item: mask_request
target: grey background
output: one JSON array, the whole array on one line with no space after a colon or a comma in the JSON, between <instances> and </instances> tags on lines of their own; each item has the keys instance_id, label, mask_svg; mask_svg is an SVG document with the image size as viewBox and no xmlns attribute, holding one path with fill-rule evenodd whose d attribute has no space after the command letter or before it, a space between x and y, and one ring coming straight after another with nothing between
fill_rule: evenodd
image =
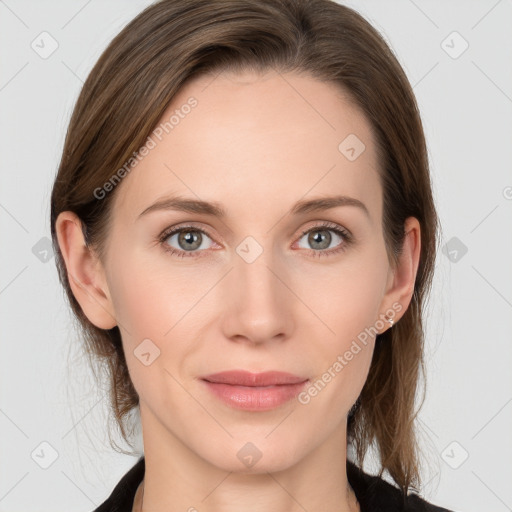
<instances>
[{"instance_id":1,"label":"grey background","mask_svg":"<svg viewBox=\"0 0 512 512\"><path fill-rule=\"evenodd\" d=\"M437 204L443 227L443 252L439 256L427 323L427 397L420 415L422 443L428 462L423 471L423 495L435 503L451 509L470 512L512 510L512 387L511 383L512 271L512 1L470 1L370 0L343 2L359 11L383 33L402 63L417 95L426 132ZM82 356L49 247L49 196L71 110L86 76L106 45L150 1L53 1L0 0L0 66L1 152L0 227L2 233L0 276L1 347L0 370L0 512L89 511L103 501L136 458L113 452L108 443L106 416L107 397L104 385L98 387ZM51 49L52 39L59 47L44 59L40 53Z\"/></svg>"}]
</instances>

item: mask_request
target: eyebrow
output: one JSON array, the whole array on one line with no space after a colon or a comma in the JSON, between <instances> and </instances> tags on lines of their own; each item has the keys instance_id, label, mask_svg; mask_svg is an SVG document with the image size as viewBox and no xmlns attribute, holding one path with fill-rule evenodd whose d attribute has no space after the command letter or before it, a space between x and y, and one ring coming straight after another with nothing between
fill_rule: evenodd
<instances>
[{"instance_id":1,"label":"eyebrow","mask_svg":"<svg viewBox=\"0 0 512 512\"><path fill-rule=\"evenodd\" d=\"M162 198L148 207L138 215L139 218L153 211L166 210L171 210L215 216L219 218L224 218L227 216L226 212L219 203L186 198L178 196ZM304 214L312 212L321 211L343 206L349 206L356 207L363 211L367 217L371 217L365 204L357 199L351 197L340 195L342 196L331 196L299 201L291 208L290 213L296 215Z\"/></svg>"}]
</instances>

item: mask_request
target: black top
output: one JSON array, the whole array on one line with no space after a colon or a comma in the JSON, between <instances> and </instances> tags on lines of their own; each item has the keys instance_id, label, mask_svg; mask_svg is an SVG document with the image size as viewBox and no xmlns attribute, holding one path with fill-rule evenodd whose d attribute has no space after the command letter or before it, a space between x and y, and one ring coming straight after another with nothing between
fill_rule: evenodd
<instances>
[{"instance_id":1,"label":"black top","mask_svg":"<svg viewBox=\"0 0 512 512\"><path fill-rule=\"evenodd\" d=\"M347 460L347 477L350 484L353 489L359 503L361 512L452 512L447 509L435 506L425 501L416 494L410 494L405 501L400 490L381 478L369 475L363 472L351 462ZM141 456L135 465L123 476L106 501L92 512L131 512L136 491L144 476L145 470L144 456Z\"/></svg>"}]
</instances>

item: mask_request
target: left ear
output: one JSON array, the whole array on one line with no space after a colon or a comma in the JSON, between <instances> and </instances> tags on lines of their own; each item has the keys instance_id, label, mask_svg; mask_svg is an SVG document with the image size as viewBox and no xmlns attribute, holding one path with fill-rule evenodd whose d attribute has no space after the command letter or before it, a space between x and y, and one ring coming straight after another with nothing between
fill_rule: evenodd
<instances>
[{"instance_id":1,"label":"left ear","mask_svg":"<svg viewBox=\"0 0 512 512\"><path fill-rule=\"evenodd\" d=\"M419 264L421 245L421 231L419 221L414 217L408 217L404 223L405 237L403 245L403 249L396 268L390 268L388 274L388 279L386 287L386 292L381 305L383 313L389 309L396 311L396 315L392 318L396 323L407 309L412 299L414 291L415 281ZM402 308L397 308L399 304Z\"/></svg>"}]
</instances>

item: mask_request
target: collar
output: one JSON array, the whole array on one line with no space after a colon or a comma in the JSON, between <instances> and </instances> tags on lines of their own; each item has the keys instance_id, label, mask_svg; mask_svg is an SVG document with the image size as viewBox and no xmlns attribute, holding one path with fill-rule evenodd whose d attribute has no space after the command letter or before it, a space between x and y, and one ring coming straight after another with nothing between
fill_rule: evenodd
<instances>
[{"instance_id":1,"label":"collar","mask_svg":"<svg viewBox=\"0 0 512 512\"><path fill-rule=\"evenodd\" d=\"M380 477L366 474L351 461L347 461L347 478L354 492L359 503L361 512L451 512L446 509L437 507L428 503L415 494L404 495L400 490ZM145 460L143 454L131 469L121 479L105 502L100 505L94 512L131 512L137 488L143 479L145 471Z\"/></svg>"}]
</instances>

